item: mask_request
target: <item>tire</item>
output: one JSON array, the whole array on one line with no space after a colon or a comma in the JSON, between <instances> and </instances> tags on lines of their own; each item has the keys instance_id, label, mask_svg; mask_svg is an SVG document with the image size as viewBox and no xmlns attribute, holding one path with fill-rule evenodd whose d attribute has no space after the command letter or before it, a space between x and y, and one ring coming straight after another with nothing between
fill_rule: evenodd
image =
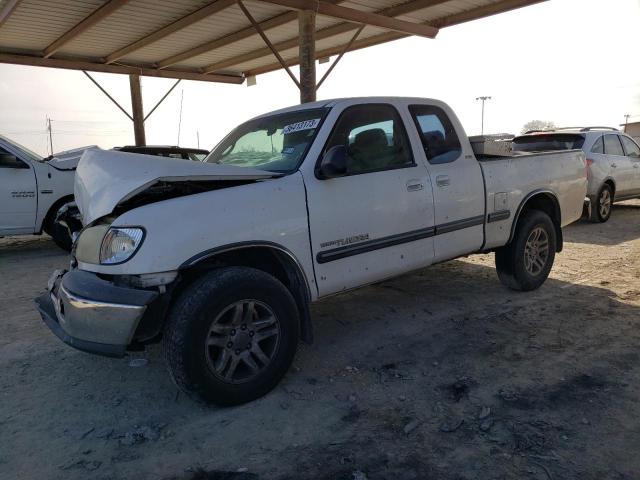
<instances>
[{"instance_id":1,"label":"tire","mask_svg":"<svg viewBox=\"0 0 640 480\"><path fill-rule=\"evenodd\" d=\"M294 298L284 285L267 273L249 267L225 267L210 272L186 288L172 305L164 328L163 343L163 354L171 377L177 386L187 394L198 397L206 402L224 406L238 405L257 399L273 389L289 369L295 355L299 338L299 315Z\"/></svg>"},{"instance_id":2,"label":"tire","mask_svg":"<svg viewBox=\"0 0 640 480\"><path fill-rule=\"evenodd\" d=\"M594 223L603 223L610 219L612 210L613 200L613 193L610 185L604 184L600 190L596 199L595 205L593 205L591 214L590 221Z\"/></svg>"},{"instance_id":3,"label":"tire","mask_svg":"<svg viewBox=\"0 0 640 480\"><path fill-rule=\"evenodd\" d=\"M511 243L496 251L495 258L496 270L501 283L511 289L521 291L530 291L538 288L545 282L552 268L556 251L556 232L553 222L546 213L536 210L530 210L524 212L518 221L514 238ZM531 255L539 250L539 255L535 255L536 262L530 261ZM546 238L546 253L542 247ZM526 245L531 240L530 246Z\"/></svg>"},{"instance_id":4,"label":"tire","mask_svg":"<svg viewBox=\"0 0 640 480\"><path fill-rule=\"evenodd\" d=\"M50 228L48 232L51 236L55 244L59 247L67 252L70 252L72 248L73 242L70 234L68 228L54 221Z\"/></svg>"}]
</instances>

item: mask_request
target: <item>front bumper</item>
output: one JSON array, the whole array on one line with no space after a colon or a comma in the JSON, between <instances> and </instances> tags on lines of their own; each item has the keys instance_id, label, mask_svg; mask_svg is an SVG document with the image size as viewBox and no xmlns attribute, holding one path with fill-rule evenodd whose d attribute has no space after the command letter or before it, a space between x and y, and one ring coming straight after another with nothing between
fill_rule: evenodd
<instances>
[{"instance_id":1,"label":"front bumper","mask_svg":"<svg viewBox=\"0 0 640 480\"><path fill-rule=\"evenodd\" d=\"M127 347L131 342L136 329L148 306L157 296L157 292L118 286L89 272L78 270L67 272L58 270L54 272L48 283L49 292L34 300L44 321L54 334L70 346L83 351L107 356L120 357L124 356Z\"/></svg>"}]
</instances>

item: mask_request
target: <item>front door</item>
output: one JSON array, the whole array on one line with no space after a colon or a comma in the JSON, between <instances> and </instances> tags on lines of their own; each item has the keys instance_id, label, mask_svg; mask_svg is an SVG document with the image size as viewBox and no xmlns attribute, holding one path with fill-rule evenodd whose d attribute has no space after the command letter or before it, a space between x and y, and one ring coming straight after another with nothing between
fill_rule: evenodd
<instances>
[{"instance_id":1,"label":"front door","mask_svg":"<svg viewBox=\"0 0 640 480\"><path fill-rule=\"evenodd\" d=\"M458 120L451 119L443 109L435 105L411 105L409 109L422 140L424 154L429 165L434 199L436 236L434 240L435 260L442 261L473 252L481 248L484 237L485 194L481 168L471 150L465 150L460 140L453 122ZM461 127L456 123L461 132Z\"/></svg>"},{"instance_id":2,"label":"front door","mask_svg":"<svg viewBox=\"0 0 640 480\"><path fill-rule=\"evenodd\" d=\"M0 235L21 234L28 234L34 231L37 203L37 192L35 174L32 167L4 149L0 148Z\"/></svg>"},{"instance_id":3,"label":"front door","mask_svg":"<svg viewBox=\"0 0 640 480\"><path fill-rule=\"evenodd\" d=\"M308 201L311 240L319 295L323 296L370 283L430 264L433 257L433 200L428 173L424 165L416 163L405 127L396 108L389 104L360 104L346 108L342 111L325 145L322 154L333 147L342 148L346 157L346 171L339 176L326 179L318 178L318 173L305 175Z\"/></svg>"}]
</instances>

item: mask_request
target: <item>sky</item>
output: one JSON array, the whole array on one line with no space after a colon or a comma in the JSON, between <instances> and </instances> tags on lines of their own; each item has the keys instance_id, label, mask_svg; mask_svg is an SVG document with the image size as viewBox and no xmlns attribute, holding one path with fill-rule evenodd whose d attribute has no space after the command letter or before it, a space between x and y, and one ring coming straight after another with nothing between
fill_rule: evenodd
<instances>
[{"instance_id":1,"label":"sky","mask_svg":"<svg viewBox=\"0 0 640 480\"><path fill-rule=\"evenodd\" d=\"M547 2L441 30L435 40L413 37L346 54L316 94L320 99L355 96L411 96L435 98L445 101L454 109L469 135L479 134L481 126L481 107L476 96L492 96L485 108L485 133L519 133L525 123L532 120L552 121L559 126L595 125L620 126L626 113L632 115L631 121L640 121L640 71L638 29L640 22L640 0L552 0ZM0 64L0 133L43 155L48 154L47 117L52 119L53 147L55 152L88 145L97 145L104 148L134 143L132 122L79 71ZM283 70L258 76L256 86L183 81L146 122L147 143L196 147L210 149L236 125L259 114L298 103L299 95L296 87ZM106 90L130 111L129 83L126 75L92 73ZM144 112L149 111L172 84L173 80L142 77ZM317 65L318 79L325 72L329 64ZM182 120L178 137L182 97Z\"/></svg>"}]
</instances>

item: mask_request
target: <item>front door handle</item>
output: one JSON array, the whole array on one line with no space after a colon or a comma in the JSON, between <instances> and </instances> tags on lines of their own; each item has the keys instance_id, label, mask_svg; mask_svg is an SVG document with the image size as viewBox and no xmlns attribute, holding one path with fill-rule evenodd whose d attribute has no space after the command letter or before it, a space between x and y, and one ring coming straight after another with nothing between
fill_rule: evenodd
<instances>
[{"instance_id":1,"label":"front door handle","mask_svg":"<svg viewBox=\"0 0 640 480\"><path fill-rule=\"evenodd\" d=\"M421 181L417 179L412 179L408 181L407 180L406 186L408 192L409 190L409 192L422 190L424 187Z\"/></svg>"},{"instance_id":2,"label":"front door handle","mask_svg":"<svg viewBox=\"0 0 640 480\"><path fill-rule=\"evenodd\" d=\"M436 176L436 183L439 187L443 187L451 185L450 184L450 180L449 176L445 175L440 175Z\"/></svg>"},{"instance_id":3,"label":"front door handle","mask_svg":"<svg viewBox=\"0 0 640 480\"><path fill-rule=\"evenodd\" d=\"M611 166L612 168L616 168L617 166L617 164L616 163L612 163Z\"/></svg>"},{"instance_id":4,"label":"front door handle","mask_svg":"<svg viewBox=\"0 0 640 480\"><path fill-rule=\"evenodd\" d=\"M634 163L633 166L633 168L639 168L640 166L640 164L636 163Z\"/></svg>"}]
</instances>

